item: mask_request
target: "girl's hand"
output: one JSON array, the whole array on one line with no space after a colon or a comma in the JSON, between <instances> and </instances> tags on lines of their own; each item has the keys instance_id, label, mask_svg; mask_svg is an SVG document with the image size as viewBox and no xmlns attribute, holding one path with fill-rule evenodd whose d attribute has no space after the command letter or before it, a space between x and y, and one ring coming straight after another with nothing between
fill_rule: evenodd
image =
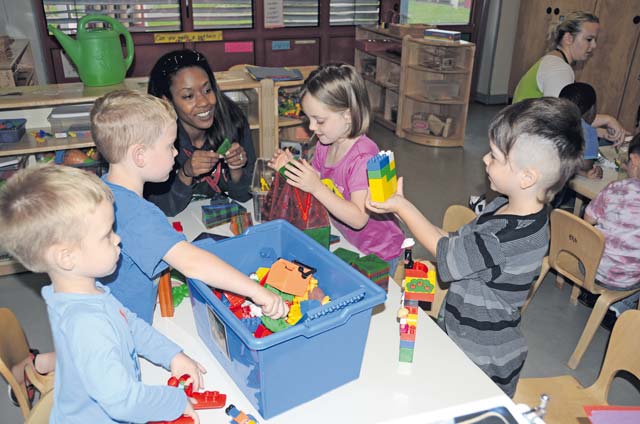
<instances>
[{"instance_id":1,"label":"girl's hand","mask_svg":"<svg viewBox=\"0 0 640 424\"><path fill-rule=\"evenodd\" d=\"M231 147L226 153L224 158L226 162L231 170L243 168L246 165L248 160L246 152L243 147L241 147L239 143L232 143Z\"/></svg>"},{"instance_id":2,"label":"girl's hand","mask_svg":"<svg viewBox=\"0 0 640 424\"><path fill-rule=\"evenodd\" d=\"M185 163L183 167L183 172L185 176L193 178L194 177L211 172L211 171L221 158L221 156L214 151L204 150L195 150L190 158Z\"/></svg>"},{"instance_id":3,"label":"girl's hand","mask_svg":"<svg viewBox=\"0 0 640 424\"><path fill-rule=\"evenodd\" d=\"M280 296L260 286L261 289L252 299L257 305L261 307L263 314L271 318L276 319L282 318L288 316L289 308Z\"/></svg>"},{"instance_id":4,"label":"girl's hand","mask_svg":"<svg viewBox=\"0 0 640 424\"><path fill-rule=\"evenodd\" d=\"M602 179L603 175L603 169L599 166L594 165L587 173L587 178L592 179Z\"/></svg>"},{"instance_id":5,"label":"girl's hand","mask_svg":"<svg viewBox=\"0 0 640 424\"><path fill-rule=\"evenodd\" d=\"M403 193L403 179L401 176L398 180L396 193L391 196L387 201L383 202L375 202L371 201L370 193L368 193L366 201L366 207L373 212L380 214L389 213L397 213L402 207L402 205L405 200Z\"/></svg>"},{"instance_id":6,"label":"girl's hand","mask_svg":"<svg viewBox=\"0 0 640 424\"><path fill-rule=\"evenodd\" d=\"M174 377L179 378L185 374L191 375L187 383L193 383L193 391L199 391L202 386L202 374L206 373L206 369L200 364L192 359L184 353L180 352L171 360L170 369L171 373Z\"/></svg>"},{"instance_id":7,"label":"girl's hand","mask_svg":"<svg viewBox=\"0 0 640 424\"><path fill-rule=\"evenodd\" d=\"M192 404L192 402L190 398L187 399L187 404L185 410L182 414L192 418L194 424L199 424L199 417L194 408Z\"/></svg>"},{"instance_id":8,"label":"girl's hand","mask_svg":"<svg viewBox=\"0 0 640 424\"><path fill-rule=\"evenodd\" d=\"M268 166L278 172L281 167L286 165L286 164L294 159L292 154L289 150L285 150L277 149L271 159L268 163Z\"/></svg>"},{"instance_id":9,"label":"girl's hand","mask_svg":"<svg viewBox=\"0 0 640 424\"><path fill-rule=\"evenodd\" d=\"M287 182L293 186L313 195L319 191L323 186L318 172L304 159L297 161L293 161L287 164L285 175L288 180Z\"/></svg>"}]
</instances>

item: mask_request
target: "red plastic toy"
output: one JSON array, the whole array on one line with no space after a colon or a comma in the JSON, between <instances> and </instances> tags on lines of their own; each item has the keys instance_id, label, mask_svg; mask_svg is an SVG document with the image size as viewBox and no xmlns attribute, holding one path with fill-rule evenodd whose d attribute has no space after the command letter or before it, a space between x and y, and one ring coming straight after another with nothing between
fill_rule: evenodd
<instances>
[{"instance_id":1,"label":"red plastic toy","mask_svg":"<svg viewBox=\"0 0 640 424\"><path fill-rule=\"evenodd\" d=\"M186 381L191 377L187 374L186 374L178 378L172 376L168 381L168 385L174 387L183 387L187 396L197 401L197 403L193 405L193 408L197 410L202 409L215 409L224 407L226 400L226 395L222 394L217 391L213 391L193 392L193 388L191 383L187 385Z\"/></svg>"}]
</instances>

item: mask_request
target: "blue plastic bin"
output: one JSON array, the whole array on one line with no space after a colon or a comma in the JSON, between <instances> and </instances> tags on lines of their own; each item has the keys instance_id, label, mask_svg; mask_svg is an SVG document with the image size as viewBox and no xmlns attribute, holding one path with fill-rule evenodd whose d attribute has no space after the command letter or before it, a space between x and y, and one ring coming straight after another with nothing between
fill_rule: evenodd
<instances>
[{"instance_id":1,"label":"blue plastic bin","mask_svg":"<svg viewBox=\"0 0 640 424\"><path fill-rule=\"evenodd\" d=\"M387 293L295 227L281 219L249 228L244 234L218 242L209 250L247 275L261 267L269 267L280 257L290 260L298 260L317 269L316 277L321 288L332 299L330 303L310 311L307 320L281 332L259 339L255 338L204 283L194 280L188 281L196 326L200 337L262 416L267 419L305 402L359 377L363 354L373 307L384 302Z\"/></svg>"}]
</instances>

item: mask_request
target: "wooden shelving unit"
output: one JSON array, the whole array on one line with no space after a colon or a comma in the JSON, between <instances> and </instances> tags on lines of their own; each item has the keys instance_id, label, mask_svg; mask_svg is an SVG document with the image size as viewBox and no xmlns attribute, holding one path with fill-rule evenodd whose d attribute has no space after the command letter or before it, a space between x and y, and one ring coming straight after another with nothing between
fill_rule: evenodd
<instances>
[{"instance_id":1,"label":"wooden shelving unit","mask_svg":"<svg viewBox=\"0 0 640 424\"><path fill-rule=\"evenodd\" d=\"M398 107L401 73L401 56L388 51L400 51L402 38L386 29L375 27L357 27L356 32L355 67L365 81L371 102L374 118L377 122L395 132L398 113Z\"/></svg>"},{"instance_id":2,"label":"wooden shelving unit","mask_svg":"<svg viewBox=\"0 0 640 424\"><path fill-rule=\"evenodd\" d=\"M419 144L443 147L463 146L465 133L475 48L475 44L463 41L450 42L405 36L403 40L400 85L398 107L398 123L395 130L398 136Z\"/></svg>"},{"instance_id":3,"label":"wooden shelving unit","mask_svg":"<svg viewBox=\"0 0 640 424\"><path fill-rule=\"evenodd\" d=\"M22 40L18 39L13 41L13 43L9 46L5 52L0 52L0 87L5 88L34 85L37 84L37 78L35 72L34 61L29 40Z\"/></svg>"},{"instance_id":4,"label":"wooden shelving unit","mask_svg":"<svg viewBox=\"0 0 640 424\"><path fill-rule=\"evenodd\" d=\"M214 74L222 91L241 91L252 90L257 93L257 105L249 105L249 121L251 129L259 131L258 155L269 158L278 147L280 128L291 127L302 124L303 120L278 117L277 100L278 88L301 85L304 81L292 81L275 83L271 80L254 81L244 70L231 70ZM0 88L0 111L15 111L15 118L21 117L21 111L45 108L68 104L90 103L108 92L120 89L128 89L147 92L147 78L131 78L118 85L106 87L86 87L81 83L72 83L22 87ZM75 138L59 138L48 137L40 143L32 134L40 129L30 127L27 121L27 131L20 141L13 143L0 143L0 156L30 155L60 150L93 147L94 143L91 136ZM0 260L0 276L25 270L14 260ZM305 77L316 67L300 67L301 71ZM50 132L50 128L41 128L45 131Z\"/></svg>"}]
</instances>

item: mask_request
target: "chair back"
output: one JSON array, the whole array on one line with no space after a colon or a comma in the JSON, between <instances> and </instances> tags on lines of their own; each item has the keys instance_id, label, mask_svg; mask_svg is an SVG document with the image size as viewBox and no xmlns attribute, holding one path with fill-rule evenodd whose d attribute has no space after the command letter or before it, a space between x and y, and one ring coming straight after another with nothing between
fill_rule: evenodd
<instances>
[{"instance_id":1,"label":"chair back","mask_svg":"<svg viewBox=\"0 0 640 424\"><path fill-rule=\"evenodd\" d=\"M444 214L442 228L445 232L453 232L475 219L476 215L474 211L465 206L455 204L448 207ZM437 318L450 284L438 282L431 308L427 313L430 317Z\"/></svg>"},{"instance_id":2,"label":"chair back","mask_svg":"<svg viewBox=\"0 0 640 424\"><path fill-rule=\"evenodd\" d=\"M443 218L442 229L447 232L452 232L457 231L461 227L476 218L476 215L473 210L465 206L455 204L448 207L445 213Z\"/></svg>"},{"instance_id":3,"label":"chair back","mask_svg":"<svg viewBox=\"0 0 640 424\"><path fill-rule=\"evenodd\" d=\"M0 373L9 384L15 394L21 409L22 414L26 418L31 407L25 385L18 383L11 371L11 368L23 361L30 354L26 338L17 319L11 310L7 308L0 308L0 349Z\"/></svg>"},{"instance_id":4,"label":"chair back","mask_svg":"<svg viewBox=\"0 0 640 424\"><path fill-rule=\"evenodd\" d=\"M49 422L54 399L54 390L51 390L42 396L31 411L25 421L25 424L48 424Z\"/></svg>"},{"instance_id":5,"label":"chair back","mask_svg":"<svg viewBox=\"0 0 640 424\"><path fill-rule=\"evenodd\" d=\"M561 209L555 209L551 212L550 221L551 240L549 255L549 265L559 273L581 287L592 293L596 293L600 291L595 284L595 276L605 245L605 239L600 231L579 217ZM578 265L578 260L582 263L585 270L583 275Z\"/></svg>"},{"instance_id":6,"label":"chair back","mask_svg":"<svg viewBox=\"0 0 640 424\"><path fill-rule=\"evenodd\" d=\"M599 376L592 386L585 390L591 394L606 402L611 384L617 372L624 370L631 373L638 379L640 379L640 362L638 359L638 352L640 352L640 339L636 332L640 326L640 310L628 310L620 315L614 326L601 371Z\"/></svg>"}]
</instances>

